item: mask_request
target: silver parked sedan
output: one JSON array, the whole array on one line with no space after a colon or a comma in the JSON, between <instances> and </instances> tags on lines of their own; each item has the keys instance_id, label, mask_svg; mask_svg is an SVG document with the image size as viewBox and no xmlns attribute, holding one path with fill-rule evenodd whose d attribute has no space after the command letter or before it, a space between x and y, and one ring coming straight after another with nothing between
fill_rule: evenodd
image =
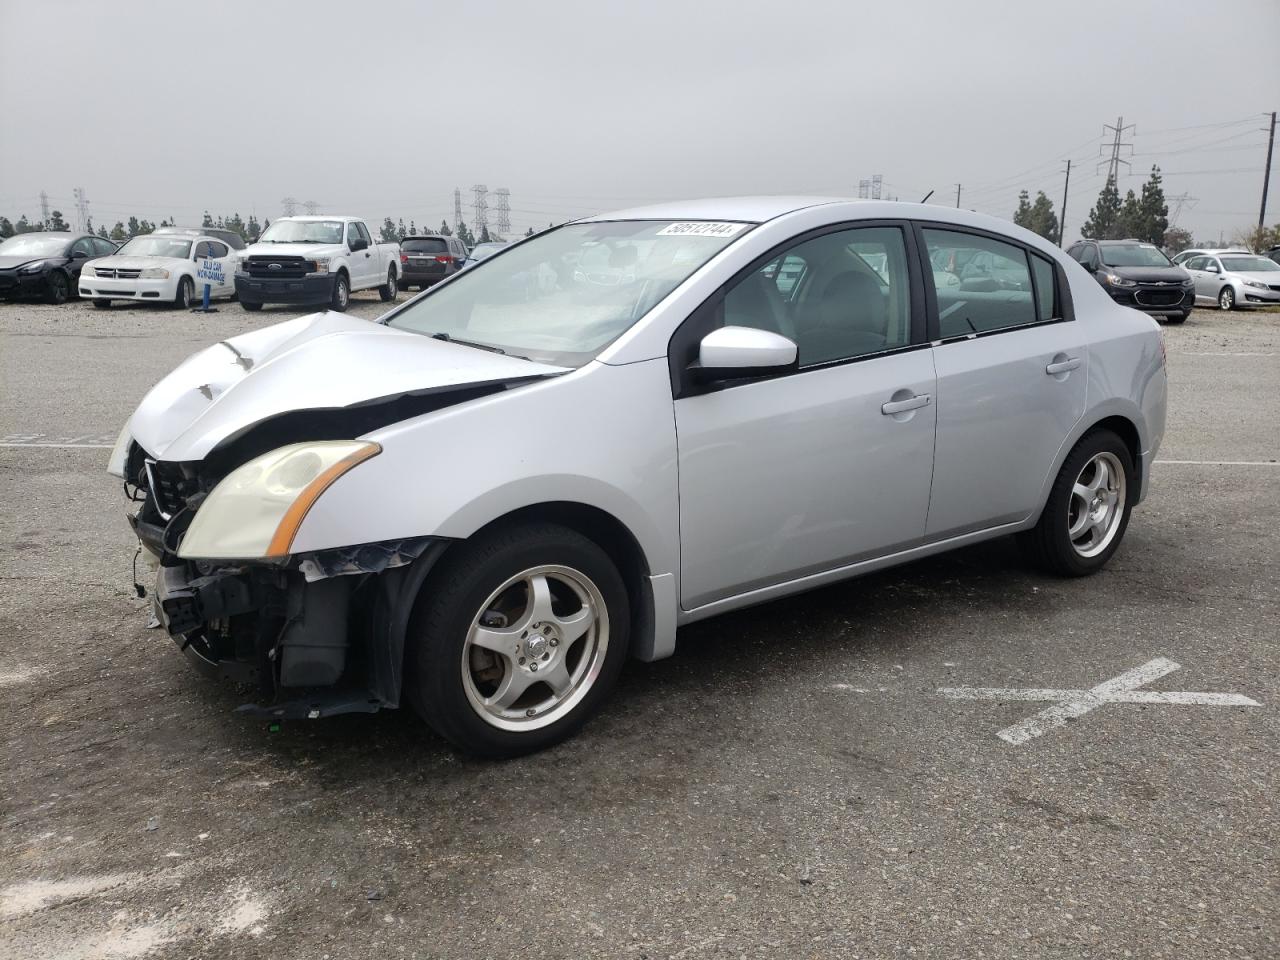
<instances>
[{"instance_id":1,"label":"silver parked sedan","mask_svg":"<svg viewBox=\"0 0 1280 960\"><path fill-rule=\"evenodd\" d=\"M1035 563L1061 576L1094 574L1113 556L1146 489L1166 418L1165 352L1156 321L1119 305L1055 245L1004 221L947 207L807 198L734 198L633 209L564 225L507 247L374 322L324 312L242 334L192 357L149 392L122 432L109 466L140 505L131 522L154 566L156 610L181 650L207 673L253 681L261 699L248 708L292 718L411 705L441 734L473 754L508 757L564 739L601 707L628 656L650 661L673 654L680 625L990 538L1017 534ZM963 271L972 262L999 264L999 283Z\"/></svg>"},{"instance_id":2,"label":"silver parked sedan","mask_svg":"<svg viewBox=\"0 0 1280 960\"><path fill-rule=\"evenodd\" d=\"M1181 264L1193 278L1197 303L1216 303L1221 310L1229 311L1238 307L1264 306L1280 304L1280 265L1267 257L1247 253L1228 252L1220 254L1195 256Z\"/></svg>"}]
</instances>

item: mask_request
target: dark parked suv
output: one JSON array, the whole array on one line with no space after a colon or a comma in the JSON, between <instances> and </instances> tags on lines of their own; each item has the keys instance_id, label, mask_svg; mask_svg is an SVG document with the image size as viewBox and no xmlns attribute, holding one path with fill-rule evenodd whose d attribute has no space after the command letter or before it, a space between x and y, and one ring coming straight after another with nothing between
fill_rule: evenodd
<instances>
[{"instance_id":1,"label":"dark parked suv","mask_svg":"<svg viewBox=\"0 0 1280 960\"><path fill-rule=\"evenodd\" d=\"M400 244L401 273L400 287L407 290L412 286L424 289L459 271L467 257L466 247L458 238L438 235L407 236Z\"/></svg>"},{"instance_id":2,"label":"dark parked suv","mask_svg":"<svg viewBox=\"0 0 1280 960\"><path fill-rule=\"evenodd\" d=\"M1194 281L1184 269L1175 265L1155 245L1136 240L1084 240L1069 248L1067 253L1089 271L1116 302L1164 319L1170 323L1181 323L1191 314L1195 300Z\"/></svg>"}]
</instances>

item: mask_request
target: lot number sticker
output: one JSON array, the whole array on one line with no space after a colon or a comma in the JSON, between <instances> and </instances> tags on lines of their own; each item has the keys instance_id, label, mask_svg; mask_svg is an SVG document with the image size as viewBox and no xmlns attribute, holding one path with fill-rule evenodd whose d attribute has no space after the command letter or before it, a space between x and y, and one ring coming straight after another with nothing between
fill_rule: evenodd
<instances>
[{"instance_id":1,"label":"lot number sticker","mask_svg":"<svg viewBox=\"0 0 1280 960\"><path fill-rule=\"evenodd\" d=\"M747 224L724 222L676 222L657 232L656 236L693 236L732 237L746 228Z\"/></svg>"}]
</instances>

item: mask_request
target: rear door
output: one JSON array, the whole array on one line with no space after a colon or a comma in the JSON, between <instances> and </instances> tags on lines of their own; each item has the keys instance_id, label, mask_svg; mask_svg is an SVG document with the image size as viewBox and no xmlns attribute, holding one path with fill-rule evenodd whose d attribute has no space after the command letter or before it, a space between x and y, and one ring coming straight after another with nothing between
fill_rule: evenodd
<instances>
[{"instance_id":1,"label":"rear door","mask_svg":"<svg viewBox=\"0 0 1280 960\"><path fill-rule=\"evenodd\" d=\"M1074 320L1064 273L1049 259L997 235L946 226L919 226L918 243L925 252L948 248L974 254L987 253L1007 261L1007 286L992 291L988 283L968 282L938 290L927 274L930 333L937 376L937 433L933 483L926 532L927 539L936 540L1025 519L1038 504L1043 483L1063 442L1084 411L1089 358L1080 324Z\"/></svg>"}]
</instances>

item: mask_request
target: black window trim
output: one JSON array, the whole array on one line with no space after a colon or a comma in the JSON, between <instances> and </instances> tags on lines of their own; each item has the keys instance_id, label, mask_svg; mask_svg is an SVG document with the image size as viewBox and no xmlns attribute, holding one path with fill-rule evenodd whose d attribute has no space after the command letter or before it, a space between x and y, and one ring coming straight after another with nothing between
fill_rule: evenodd
<instances>
[{"instance_id":1,"label":"black window trim","mask_svg":"<svg viewBox=\"0 0 1280 960\"><path fill-rule=\"evenodd\" d=\"M938 221L912 220L916 236L916 247L920 257L920 269L924 276L926 320L930 347L958 343L1055 324L1073 322L1075 318L1069 283L1062 266L1056 259L1048 257L1031 246L1009 236L980 228ZM1026 256L1037 255L1050 263L1054 270L1056 302L1063 316L1039 320L1039 304L1033 267L1029 259L1027 265L1032 285L1032 303L1037 319L1031 322L942 338L932 267L923 235L925 228L967 234L1002 243L1022 250Z\"/></svg>"},{"instance_id":2,"label":"black window trim","mask_svg":"<svg viewBox=\"0 0 1280 960\"><path fill-rule=\"evenodd\" d=\"M902 217L845 221L824 225L792 236L778 243L737 271L708 296L677 326L668 343L668 362L674 400L768 380L779 379L929 348L930 343L926 336L925 294L921 272L917 237L910 221ZM709 326L716 309L730 289L747 277L792 248L826 235L857 229L897 227L902 233L908 275L910 342L902 346L856 356L817 363L781 372L743 379L708 383L697 382L690 373L689 366L697 357L696 346L715 327Z\"/></svg>"}]
</instances>

